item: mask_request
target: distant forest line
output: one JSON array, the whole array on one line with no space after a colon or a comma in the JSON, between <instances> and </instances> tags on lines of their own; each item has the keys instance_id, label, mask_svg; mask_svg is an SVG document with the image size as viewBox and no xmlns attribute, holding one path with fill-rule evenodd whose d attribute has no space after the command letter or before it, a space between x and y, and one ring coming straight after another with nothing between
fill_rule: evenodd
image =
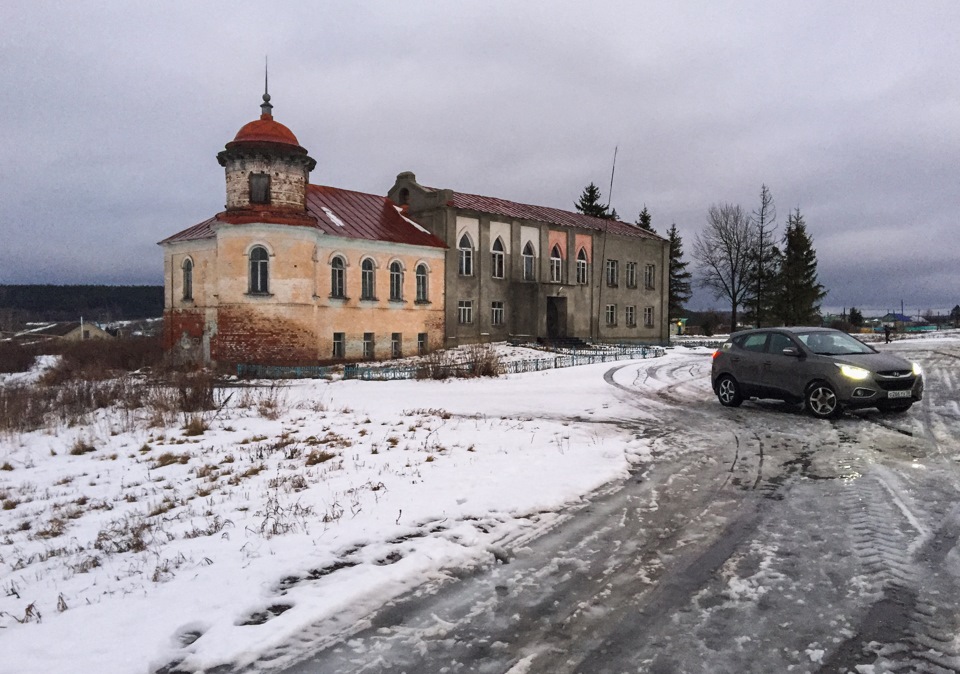
<instances>
[{"instance_id":1,"label":"distant forest line","mask_svg":"<svg viewBox=\"0 0 960 674\"><path fill-rule=\"evenodd\" d=\"M156 318L162 316L164 299L164 286L56 285L0 285L0 330L16 330L26 323L41 321L78 321L82 318L87 321L102 322Z\"/></svg>"}]
</instances>

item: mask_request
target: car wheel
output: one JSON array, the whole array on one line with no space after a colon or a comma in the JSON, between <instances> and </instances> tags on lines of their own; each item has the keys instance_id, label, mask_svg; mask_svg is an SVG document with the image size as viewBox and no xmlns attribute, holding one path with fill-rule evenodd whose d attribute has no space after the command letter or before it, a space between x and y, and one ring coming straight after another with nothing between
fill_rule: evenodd
<instances>
[{"instance_id":1,"label":"car wheel","mask_svg":"<svg viewBox=\"0 0 960 674\"><path fill-rule=\"evenodd\" d=\"M840 413L841 409L840 403L833 388L825 382L815 382L808 387L805 397L805 406L808 412L813 416L817 418L824 419L835 417Z\"/></svg>"},{"instance_id":2,"label":"car wheel","mask_svg":"<svg viewBox=\"0 0 960 674\"><path fill-rule=\"evenodd\" d=\"M743 401L743 398L740 392L739 387L735 379L729 375L721 375L716 382L716 392L719 400L722 405L728 407L739 407Z\"/></svg>"},{"instance_id":3,"label":"car wheel","mask_svg":"<svg viewBox=\"0 0 960 674\"><path fill-rule=\"evenodd\" d=\"M889 403L882 403L878 405L878 409L883 413L890 414L900 414L909 410L913 404L912 400L907 402Z\"/></svg>"}]
</instances>

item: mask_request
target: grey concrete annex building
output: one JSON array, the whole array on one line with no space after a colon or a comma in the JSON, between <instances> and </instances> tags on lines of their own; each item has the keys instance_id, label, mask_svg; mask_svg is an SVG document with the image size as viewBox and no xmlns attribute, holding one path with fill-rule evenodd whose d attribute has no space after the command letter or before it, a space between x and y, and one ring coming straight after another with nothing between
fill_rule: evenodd
<instances>
[{"instance_id":1,"label":"grey concrete annex building","mask_svg":"<svg viewBox=\"0 0 960 674\"><path fill-rule=\"evenodd\" d=\"M405 214L448 244L445 272L445 331L447 345L511 339L557 339L569 337L601 341L660 343L668 341L668 293L669 241L630 223L598 218L561 210L419 185L413 172L399 174L387 197L403 208Z\"/></svg>"}]
</instances>

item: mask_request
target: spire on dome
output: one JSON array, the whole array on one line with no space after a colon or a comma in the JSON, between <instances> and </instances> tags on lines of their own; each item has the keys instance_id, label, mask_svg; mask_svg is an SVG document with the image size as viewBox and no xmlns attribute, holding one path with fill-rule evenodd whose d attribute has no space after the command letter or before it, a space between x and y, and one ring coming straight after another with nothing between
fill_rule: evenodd
<instances>
[{"instance_id":1,"label":"spire on dome","mask_svg":"<svg viewBox=\"0 0 960 674\"><path fill-rule=\"evenodd\" d=\"M265 90L262 98L263 102L261 105L261 119L272 119L272 105L270 102L271 98L268 92L268 64L267 57L265 57Z\"/></svg>"}]
</instances>

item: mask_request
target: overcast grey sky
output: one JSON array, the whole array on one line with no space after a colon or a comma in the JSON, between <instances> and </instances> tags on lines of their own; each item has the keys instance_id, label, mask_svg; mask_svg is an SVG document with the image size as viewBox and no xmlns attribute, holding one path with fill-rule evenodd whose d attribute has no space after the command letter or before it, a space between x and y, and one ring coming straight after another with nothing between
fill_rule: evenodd
<instances>
[{"instance_id":1,"label":"overcast grey sky","mask_svg":"<svg viewBox=\"0 0 960 674\"><path fill-rule=\"evenodd\" d=\"M676 222L688 257L711 204L738 203L753 211L763 182L773 191L781 235L788 212L799 206L814 240L822 282L829 291L825 306L942 311L960 302L960 2L635 2L512 1L250 2L57 2L6 0L0 6L0 74L4 101L0 127L0 214L3 239L0 283L162 283L162 254L156 242L223 209L224 177L215 155L259 111L264 55L269 55L274 112L318 161L311 182L385 195L399 171L413 170L422 184L572 210L582 188L593 180L607 196L614 148L619 146L612 203L624 220L633 221L646 204L661 235ZM725 307L698 291L690 308Z\"/></svg>"}]
</instances>

